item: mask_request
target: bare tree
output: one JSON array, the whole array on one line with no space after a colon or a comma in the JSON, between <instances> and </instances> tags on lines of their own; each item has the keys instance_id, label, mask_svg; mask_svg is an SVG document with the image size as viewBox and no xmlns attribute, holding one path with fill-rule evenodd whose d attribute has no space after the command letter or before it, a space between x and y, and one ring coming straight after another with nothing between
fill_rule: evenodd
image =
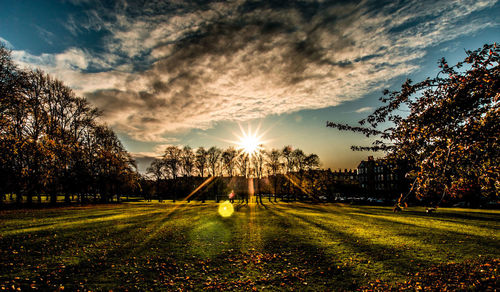
<instances>
[{"instance_id":1,"label":"bare tree","mask_svg":"<svg viewBox=\"0 0 500 292\"><path fill-rule=\"evenodd\" d=\"M249 170L248 172L250 162L249 159L248 155L242 152L244 151L240 150L237 157L237 166L241 176L243 176L247 179Z\"/></svg>"},{"instance_id":2,"label":"bare tree","mask_svg":"<svg viewBox=\"0 0 500 292\"><path fill-rule=\"evenodd\" d=\"M195 161L196 157L191 148L192 147L186 146L182 149L181 159L181 163L183 170L183 174L188 177L192 176L193 171L195 167Z\"/></svg>"},{"instance_id":3,"label":"bare tree","mask_svg":"<svg viewBox=\"0 0 500 292\"><path fill-rule=\"evenodd\" d=\"M220 149L214 146L213 146L207 151L208 157L208 164L210 168L211 174L212 176L216 176L217 174L217 166L219 165L220 159L222 153Z\"/></svg>"},{"instance_id":4,"label":"bare tree","mask_svg":"<svg viewBox=\"0 0 500 292\"><path fill-rule=\"evenodd\" d=\"M158 198L161 202L160 189L161 181L166 178L165 177L165 165L163 160L161 159L154 159L151 164L147 169L147 173L153 177L155 181L155 191ZM150 197L148 200L151 201Z\"/></svg>"},{"instance_id":5,"label":"bare tree","mask_svg":"<svg viewBox=\"0 0 500 292\"><path fill-rule=\"evenodd\" d=\"M291 172L292 170L293 163L292 160L292 151L293 153L292 147L288 145L288 146L283 147L283 148L281 151L281 155L284 159L284 167L285 173Z\"/></svg>"},{"instance_id":6,"label":"bare tree","mask_svg":"<svg viewBox=\"0 0 500 292\"><path fill-rule=\"evenodd\" d=\"M255 169L256 178L257 184L257 195L258 193L260 203L263 204L262 199L262 195L260 187L260 181L262 178L264 172L265 162L267 156L267 152L261 147L253 154L252 158Z\"/></svg>"},{"instance_id":7,"label":"bare tree","mask_svg":"<svg viewBox=\"0 0 500 292\"><path fill-rule=\"evenodd\" d=\"M204 147L199 147L196 152L195 163L196 168L197 168L199 173L201 177L204 177L205 175L205 171L207 167L207 156L208 156L207 152Z\"/></svg>"},{"instance_id":8,"label":"bare tree","mask_svg":"<svg viewBox=\"0 0 500 292\"><path fill-rule=\"evenodd\" d=\"M277 200L277 195L278 177L282 164L280 160L282 156L280 150L274 149L273 149L269 152L268 159L268 167L272 176L274 195L274 199L276 203Z\"/></svg>"},{"instance_id":9,"label":"bare tree","mask_svg":"<svg viewBox=\"0 0 500 292\"><path fill-rule=\"evenodd\" d=\"M228 176L233 177L233 174L236 162L235 160L237 156L237 151L233 148L235 147L229 147L229 148L225 150L222 154L222 161L225 168L228 174Z\"/></svg>"},{"instance_id":10,"label":"bare tree","mask_svg":"<svg viewBox=\"0 0 500 292\"><path fill-rule=\"evenodd\" d=\"M178 183L178 177L181 170L182 154L183 151L177 146L169 146L165 149L165 153L163 157L164 162L166 167L168 171L171 176L173 182L172 187L172 199L175 203Z\"/></svg>"},{"instance_id":11,"label":"bare tree","mask_svg":"<svg viewBox=\"0 0 500 292\"><path fill-rule=\"evenodd\" d=\"M301 173L305 170L305 162L306 156L302 150L300 149L296 149L291 153L292 161L292 167L291 167L293 170L298 172Z\"/></svg>"}]
</instances>

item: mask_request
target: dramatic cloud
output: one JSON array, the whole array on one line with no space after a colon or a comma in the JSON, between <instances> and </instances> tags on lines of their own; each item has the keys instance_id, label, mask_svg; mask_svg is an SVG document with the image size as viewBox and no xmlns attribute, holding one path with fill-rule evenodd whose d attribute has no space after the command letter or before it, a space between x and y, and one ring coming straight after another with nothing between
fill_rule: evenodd
<instances>
[{"instance_id":1,"label":"dramatic cloud","mask_svg":"<svg viewBox=\"0 0 500 292\"><path fill-rule=\"evenodd\" d=\"M76 35L91 31L102 33L102 52L71 48L60 54L32 56L25 52L17 52L15 57L25 63L41 66L58 76L104 111L104 119L117 130L141 141L164 141L163 134L185 129L210 127L213 122L227 120L241 121L276 114L334 106L345 101L359 98L367 93L387 86L392 78L408 74L418 69L418 60L424 56L427 48L492 25L487 19L474 18L473 13L492 6L497 1L406 1L402 3L371 1L352 2L293 1L148 1L144 6L133 1L110 5L88 0L72 2L91 8L78 15L69 15L65 26L71 34ZM356 112L365 112L368 108L361 108Z\"/></svg>"}]
</instances>

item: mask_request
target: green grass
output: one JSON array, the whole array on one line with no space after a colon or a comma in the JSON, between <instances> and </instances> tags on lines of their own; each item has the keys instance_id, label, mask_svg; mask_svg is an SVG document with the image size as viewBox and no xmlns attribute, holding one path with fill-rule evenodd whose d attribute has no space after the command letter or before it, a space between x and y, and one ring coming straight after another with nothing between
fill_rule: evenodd
<instances>
[{"instance_id":1,"label":"green grass","mask_svg":"<svg viewBox=\"0 0 500 292\"><path fill-rule=\"evenodd\" d=\"M79 288L106 290L114 288L165 289L199 289L208 288L290 290L356 289L378 279L392 283L404 281L410 275L442 263L461 262L479 257L496 258L500 257L499 233L500 211L440 208L437 213L428 216L421 207L410 208L399 214L393 214L390 207L356 206L334 204L311 205L299 203L240 206L230 218L218 216L216 203L177 203L132 203L33 210L13 210L0 212L0 288L35 287L45 289L54 289L60 286L73 290Z\"/></svg>"}]
</instances>

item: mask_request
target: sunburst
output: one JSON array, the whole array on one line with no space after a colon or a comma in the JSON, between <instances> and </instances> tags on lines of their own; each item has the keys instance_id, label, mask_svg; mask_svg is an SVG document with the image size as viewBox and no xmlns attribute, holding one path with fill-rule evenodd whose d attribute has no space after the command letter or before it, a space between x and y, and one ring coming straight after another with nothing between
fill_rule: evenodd
<instances>
[{"instance_id":1,"label":"sunburst","mask_svg":"<svg viewBox=\"0 0 500 292\"><path fill-rule=\"evenodd\" d=\"M246 155L251 156L255 155L259 151L263 149L263 144L266 142L262 140L264 134L259 134L259 127L253 132L249 125L246 132L240 124L241 135L234 135L239 139L235 143L238 149L242 150Z\"/></svg>"}]
</instances>

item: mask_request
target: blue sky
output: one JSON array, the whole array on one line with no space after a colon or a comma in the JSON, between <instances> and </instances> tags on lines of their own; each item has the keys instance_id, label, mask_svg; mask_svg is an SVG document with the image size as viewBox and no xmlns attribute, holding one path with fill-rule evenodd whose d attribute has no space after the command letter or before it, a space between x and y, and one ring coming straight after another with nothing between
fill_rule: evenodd
<instances>
[{"instance_id":1,"label":"blue sky","mask_svg":"<svg viewBox=\"0 0 500 292\"><path fill-rule=\"evenodd\" d=\"M151 158L160 155L166 144L228 147L239 132L240 125L265 132L266 148L290 145L319 155L325 168L352 168L369 153L351 152L349 145L368 145L369 141L358 135L343 133L325 127L326 121L354 123L378 106L378 99L385 88L396 89L407 78L419 80L436 74L437 60L444 56L452 63L464 57L464 49L473 49L500 40L500 4L495 0L473 1L225 1L106 1L84 0L49 1L1 1L0 20L0 40L12 49L14 58L23 66L39 67L59 78L103 111L102 120L113 128L129 151L134 154L143 170Z\"/></svg>"}]
</instances>

